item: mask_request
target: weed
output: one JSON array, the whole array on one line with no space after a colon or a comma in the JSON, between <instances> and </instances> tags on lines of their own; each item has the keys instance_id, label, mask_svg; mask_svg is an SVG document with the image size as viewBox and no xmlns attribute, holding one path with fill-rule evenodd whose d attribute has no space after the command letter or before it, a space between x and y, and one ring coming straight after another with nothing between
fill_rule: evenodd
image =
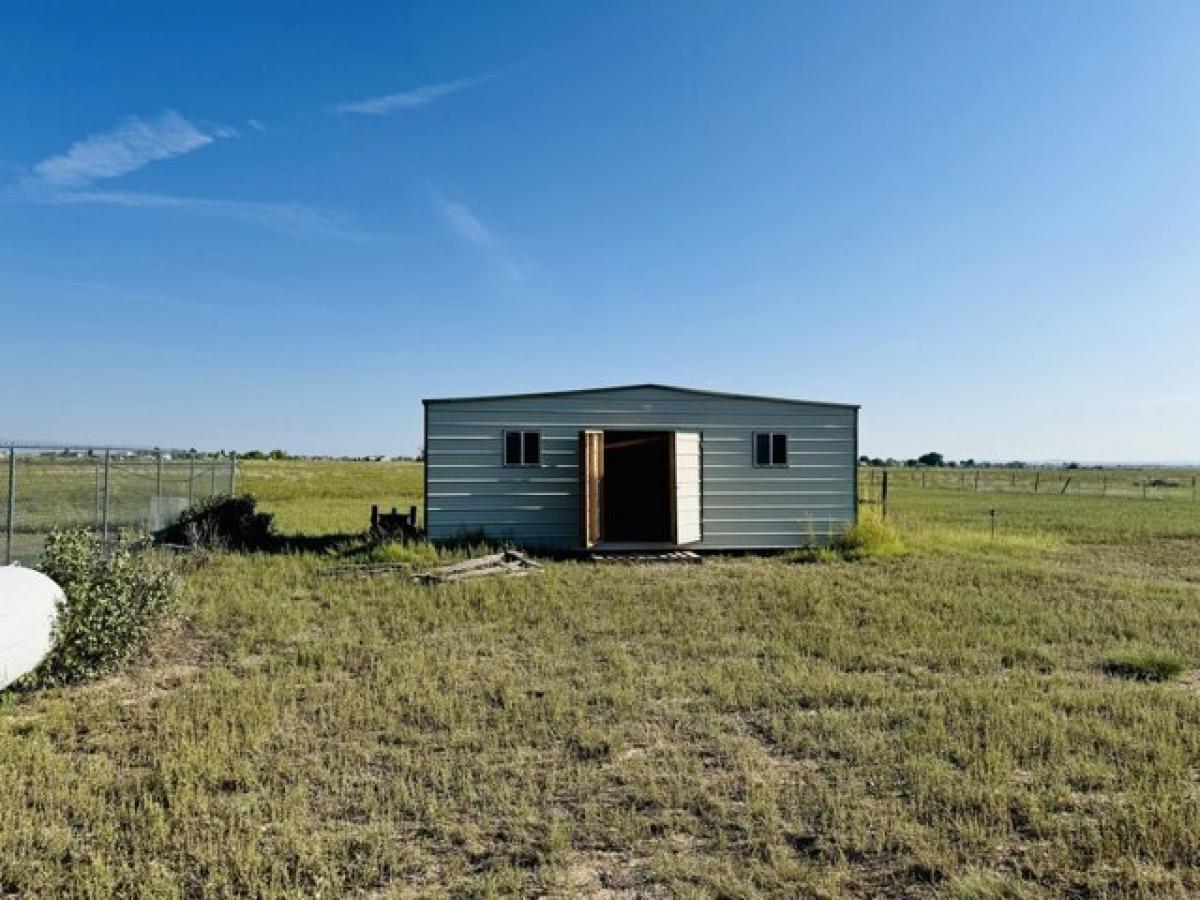
<instances>
[{"instance_id":1,"label":"weed","mask_svg":"<svg viewBox=\"0 0 1200 900\"><path fill-rule=\"evenodd\" d=\"M1183 663L1173 655L1150 651L1131 651L1112 655L1103 665L1105 672L1115 677L1144 681L1160 682L1174 680L1183 670Z\"/></svg>"},{"instance_id":2,"label":"weed","mask_svg":"<svg viewBox=\"0 0 1200 900\"><path fill-rule=\"evenodd\" d=\"M833 562L844 558L834 547L811 546L785 552L778 557L785 562L795 564L811 564Z\"/></svg>"},{"instance_id":3,"label":"weed","mask_svg":"<svg viewBox=\"0 0 1200 900\"><path fill-rule=\"evenodd\" d=\"M365 559L370 562L391 563L407 563L415 566L436 565L439 561L438 549L426 541L387 541L374 546L365 555Z\"/></svg>"},{"instance_id":4,"label":"weed","mask_svg":"<svg viewBox=\"0 0 1200 900\"><path fill-rule=\"evenodd\" d=\"M847 559L884 558L899 556L905 552L905 546L897 529L874 510L868 510L861 513L856 523L848 527L834 542L833 547Z\"/></svg>"}]
</instances>

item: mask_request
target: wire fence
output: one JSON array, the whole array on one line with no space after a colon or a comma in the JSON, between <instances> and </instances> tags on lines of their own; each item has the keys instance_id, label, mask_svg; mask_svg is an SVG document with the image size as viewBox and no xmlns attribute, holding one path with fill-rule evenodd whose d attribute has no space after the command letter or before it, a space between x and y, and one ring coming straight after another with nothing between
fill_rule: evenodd
<instances>
[{"instance_id":1,"label":"wire fence","mask_svg":"<svg viewBox=\"0 0 1200 900\"><path fill-rule=\"evenodd\" d=\"M1200 480L1195 469L1083 469L1058 468L1050 469L1022 468L939 468L929 467L881 469L872 467L860 474L860 483L867 492L882 485L885 475L893 486L909 485L921 488L959 490L971 492L1023 493L1067 496L1087 496L1196 501L1200 500Z\"/></svg>"},{"instance_id":2,"label":"wire fence","mask_svg":"<svg viewBox=\"0 0 1200 900\"><path fill-rule=\"evenodd\" d=\"M160 448L35 446L9 443L0 446L0 556L6 565L13 562L34 563L41 556L46 536L54 529L75 527L96 529L107 541L128 530L155 531L167 526L197 500L236 491L236 456Z\"/></svg>"}]
</instances>

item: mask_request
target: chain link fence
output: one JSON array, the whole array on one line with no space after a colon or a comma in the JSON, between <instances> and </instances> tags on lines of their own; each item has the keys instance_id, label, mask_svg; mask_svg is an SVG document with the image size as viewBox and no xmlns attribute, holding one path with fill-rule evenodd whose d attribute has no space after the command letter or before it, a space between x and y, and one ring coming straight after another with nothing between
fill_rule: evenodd
<instances>
[{"instance_id":1,"label":"chain link fence","mask_svg":"<svg viewBox=\"0 0 1200 900\"><path fill-rule=\"evenodd\" d=\"M124 530L155 531L169 524L192 504L207 497L236 492L236 456L160 448L39 446L0 443L0 558L5 563L34 563L40 558L47 533L58 528L93 528L109 540Z\"/></svg>"}]
</instances>

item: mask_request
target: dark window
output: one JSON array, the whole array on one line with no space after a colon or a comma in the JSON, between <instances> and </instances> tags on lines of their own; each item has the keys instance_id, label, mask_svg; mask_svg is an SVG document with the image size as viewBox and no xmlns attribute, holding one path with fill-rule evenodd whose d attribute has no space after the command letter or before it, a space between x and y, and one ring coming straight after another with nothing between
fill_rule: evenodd
<instances>
[{"instance_id":1,"label":"dark window","mask_svg":"<svg viewBox=\"0 0 1200 900\"><path fill-rule=\"evenodd\" d=\"M771 435L766 433L759 433L755 435L755 464L759 466L769 466L771 463Z\"/></svg>"},{"instance_id":2,"label":"dark window","mask_svg":"<svg viewBox=\"0 0 1200 900\"><path fill-rule=\"evenodd\" d=\"M504 466L540 466L540 432L536 431L506 430L504 434Z\"/></svg>"},{"instance_id":3,"label":"dark window","mask_svg":"<svg viewBox=\"0 0 1200 900\"><path fill-rule=\"evenodd\" d=\"M521 465L522 451L522 433L518 431L509 431L505 433L505 454L504 461L505 465Z\"/></svg>"},{"instance_id":4,"label":"dark window","mask_svg":"<svg viewBox=\"0 0 1200 900\"><path fill-rule=\"evenodd\" d=\"M788 466L787 434L782 433L755 433L754 438L754 465L759 466Z\"/></svg>"},{"instance_id":5,"label":"dark window","mask_svg":"<svg viewBox=\"0 0 1200 900\"><path fill-rule=\"evenodd\" d=\"M787 443L787 434L777 433L772 435L772 464L777 465L786 466L788 462Z\"/></svg>"},{"instance_id":6,"label":"dark window","mask_svg":"<svg viewBox=\"0 0 1200 900\"><path fill-rule=\"evenodd\" d=\"M524 465L540 465L540 433L536 431L528 431L523 433L523 448L524 450L523 461Z\"/></svg>"}]
</instances>

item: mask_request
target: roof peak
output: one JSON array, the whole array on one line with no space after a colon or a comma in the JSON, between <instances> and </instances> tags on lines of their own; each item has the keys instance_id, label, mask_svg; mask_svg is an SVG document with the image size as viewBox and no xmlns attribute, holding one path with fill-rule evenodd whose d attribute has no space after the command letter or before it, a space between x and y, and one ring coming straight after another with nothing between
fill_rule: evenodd
<instances>
[{"instance_id":1,"label":"roof peak","mask_svg":"<svg viewBox=\"0 0 1200 900\"><path fill-rule=\"evenodd\" d=\"M837 402L819 401L773 396L735 393L685 387L660 383L638 383L632 384L565 390L454 397L424 398L423 404L436 403L551 397L562 397L596 393L608 393L644 389L654 389L710 397L821 406L854 409L859 409L861 405Z\"/></svg>"}]
</instances>

